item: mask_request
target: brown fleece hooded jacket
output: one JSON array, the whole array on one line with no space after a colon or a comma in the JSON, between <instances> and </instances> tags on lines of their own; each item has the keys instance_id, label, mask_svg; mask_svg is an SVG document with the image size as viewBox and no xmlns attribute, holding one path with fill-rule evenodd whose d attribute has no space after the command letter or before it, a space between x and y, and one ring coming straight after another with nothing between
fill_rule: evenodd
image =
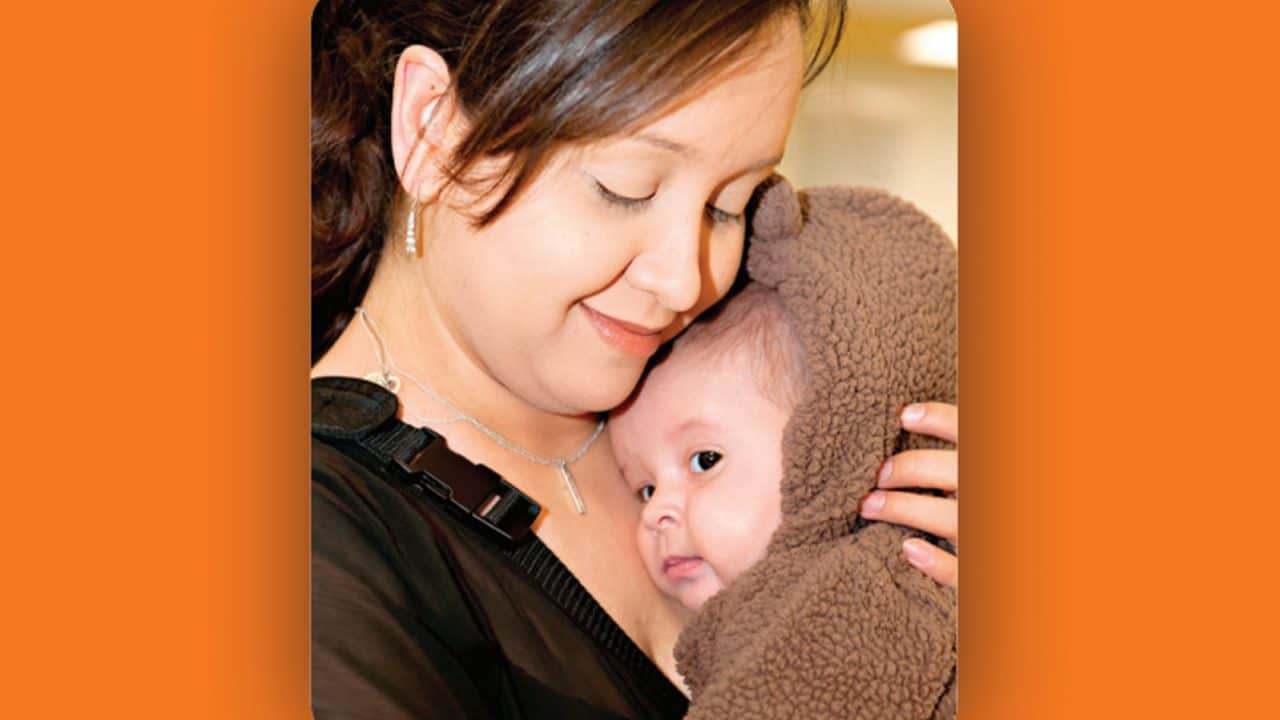
<instances>
[{"instance_id":1,"label":"brown fleece hooded jacket","mask_svg":"<svg viewBox=\"0 0 1280 720\"><path fill-rule=\"evenodd\" d=\"M689 719L951 718L956 712L956 595L906 563L900 544L914 533L903 527L859 519L859 502L873 487L878 469L887 458L902 449L943 445L902 431L898 413L909 403L923 400L956 401L955 249L936 224L910 204L878 190L823 187L796 194L786 181L775 177L754 213L747 270L752 280L777 289L796 326L810 366L807 386L785 430L783 440L782 521L763 560L706 603L680 637L676 650L679 669L693 693Z\"/></svg>"}]
</instances>

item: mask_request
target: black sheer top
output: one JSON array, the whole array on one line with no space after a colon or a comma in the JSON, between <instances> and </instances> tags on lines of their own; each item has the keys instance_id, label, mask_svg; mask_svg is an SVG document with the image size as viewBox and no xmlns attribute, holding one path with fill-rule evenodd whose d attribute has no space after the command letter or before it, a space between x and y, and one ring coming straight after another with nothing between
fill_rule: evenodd
<instances>
[{"instance_id":1,"label":"black sheer top","mask_svg":"<svg viewBox=\"0 0 1280 720\"><path fill-rule=\"evenodd\" d=\"M312 381L312 707L317 718L682 718L688 701L618 627L559 560L519 519L537 512L521 506L519 491L483 503L489 510L468 514L462 506L481 506L449 473L450 463L415 472L416 463L396 460L433 453L424 449L438 435L395 420L396 397L375 384L359 380L325 378Z\"/></svg>"}]
</instances>

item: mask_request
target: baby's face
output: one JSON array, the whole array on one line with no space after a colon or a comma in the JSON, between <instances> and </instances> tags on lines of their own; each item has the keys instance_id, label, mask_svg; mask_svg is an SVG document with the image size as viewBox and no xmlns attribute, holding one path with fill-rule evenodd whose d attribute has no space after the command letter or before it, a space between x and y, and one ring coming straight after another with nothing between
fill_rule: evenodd
<instances>
[{"instance_id":1,"label":"baby's face","mask_svg":"<svg viewBox=\"0 0 1280 720\"><path fill-rule=\"evenodd\" d=\"M788 413L758 392L756 383L736 349L727 359L703 360L697 350L678 350L650 373L637 396L610 419L610 438L626 482L644 505L637 535L640 551L654 583L693 611L763 557L768 541L781 520L781 440Z\"/></svg>"}]
</instances>

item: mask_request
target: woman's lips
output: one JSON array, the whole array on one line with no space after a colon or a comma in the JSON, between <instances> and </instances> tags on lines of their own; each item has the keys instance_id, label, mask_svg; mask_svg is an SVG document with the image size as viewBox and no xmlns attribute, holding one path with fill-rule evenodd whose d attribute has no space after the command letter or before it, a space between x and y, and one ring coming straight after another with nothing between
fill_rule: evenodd
<instances>
[{"instance_id":1,"label":"woman's lips","mask_svg":"<svg viewBox=\"0 0 1280 720\"><path fill-rule=\"evenodd\" d=\"M663 571L666 576L673 580L677 580L685 578L699 570L703 563L702 559L698 557L670 556L663 560Z\"/></svg>"},{"instance_id":2,"label":"woman's lips","mask_svg":"<svg viewBox=\"0 0 1280 720\"><path fill-rule=\"evenodd\" d=\"M639 357L647 357L653 354L661 344L661 328L652 330L605 315L592 309L585 304L581 304L584 313L606 343L625 353Z\"/></svg>"}]
</instances>

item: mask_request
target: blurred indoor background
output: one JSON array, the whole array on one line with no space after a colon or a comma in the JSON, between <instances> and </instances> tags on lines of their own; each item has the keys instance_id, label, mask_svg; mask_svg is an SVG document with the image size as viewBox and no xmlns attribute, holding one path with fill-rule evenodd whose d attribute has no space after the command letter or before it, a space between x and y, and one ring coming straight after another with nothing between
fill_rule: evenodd
<instances>
[{"instance_id":1,"label":"blurred indoor background","mask_svg":"<svg viewBox=\"0 0 1280 720\"><path fill-rule=\"evenodd\" d=\"M780 171L798 187L830 184L865 185L884 188L911 201L935 219L953 240L957 239L957 117L956 28L954 12L948 0L849 0L849 19L840 50L826 70L805 92Z\"/></svg>"}]
</instances>

